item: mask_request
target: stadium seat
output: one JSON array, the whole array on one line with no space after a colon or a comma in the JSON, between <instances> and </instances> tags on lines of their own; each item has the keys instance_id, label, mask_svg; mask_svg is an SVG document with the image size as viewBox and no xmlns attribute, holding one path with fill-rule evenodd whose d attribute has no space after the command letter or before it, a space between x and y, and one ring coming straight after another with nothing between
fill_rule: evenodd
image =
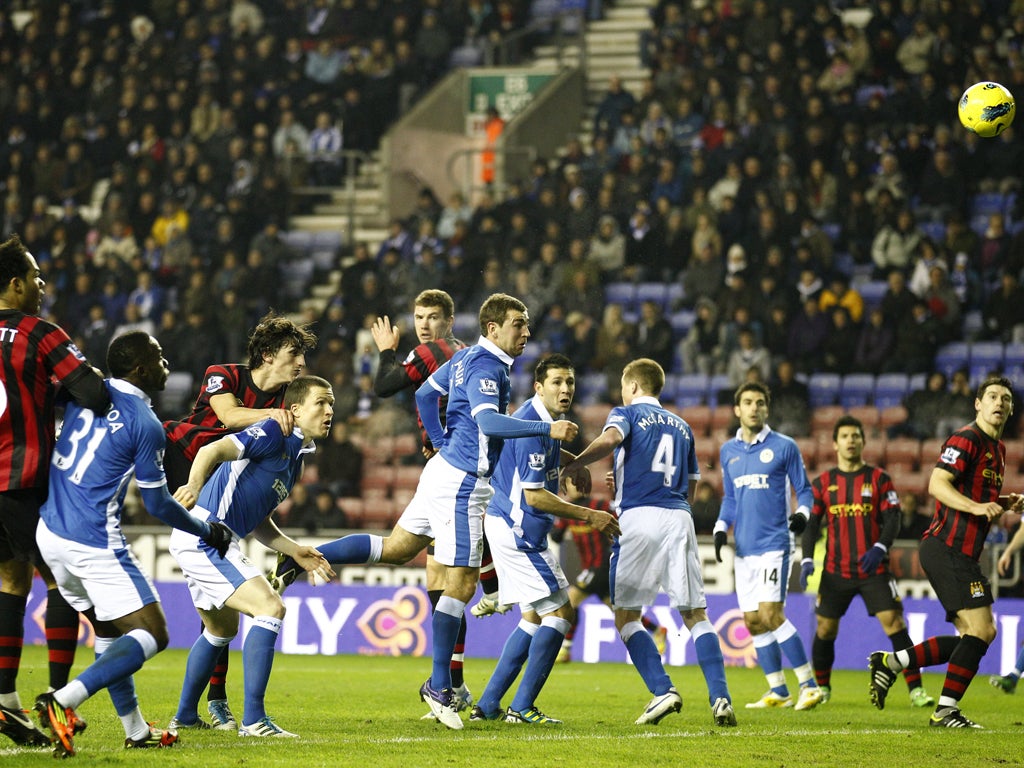
<instances>
[{"instance_id":1,"label":"stadium seat","mask_svg":"<svg viewBox=\"0 0 1024 768\"><path fill-rule=\"evenodd\" d=\"M286 244L296 251L305 252L312 249L313 237L313 232L306 230L290 230L292 231L281 232L281 238Z\"/></svg>"},{"instance_id":2,"label":"stadium seat","mask_svg":"<svg viewBox=\"0 0 1024 768\"><path fill-rule=\"evenodd\" d=\"M532 396L533 373L520 371L511 373L510 377L512 393L512 399L519 403L523 403ZM577 399L585 399L590 393L586 388L587 384L583 381L590 374L586 374L577 380Z\"/></svg>"},{"instance_id":3,"label":"stadium seat","mask_svg":"<svg viewBox=\"0 0 1024 768\"><path fill-rule=\"evenodd\" d=\"M921 467L930 471L936 464L942 452L942 447L946 438L930 438L921 441Z\"/></svg>"},{"instance_id":4,"label":"stadium seat","mask_svg":"<svg viewBox=\"0 0 1024 768\"><path fill-rule=\"evenodd\" d=\"M875 388L875 375L868 373L850 373L843 376L839 396L839 403L848 409L866 405L872 400Z\"/></svg>"},{"instance_id":5,"label":"stadium seat","mask_svg":"<svg viewBox=\"0 0 1024 768\"><path fill-rule=\"evenodd\" d=\"M878 409L885 409L894 406L901 405L908 391L909 381L908 375L903 373L883 373L876 378L873 402Z\"/></svg>"},{"instance_id":6,"label":"stadium seat","mask_svg":"<svg viewBox=\"0 0 1024 768\"><path fill-rule=\"evenodd\" d=\"M725 374L714 374L709 379L707 385L707 403L713 406L719 404L719 397L724 390L728 392L733 389L730 385L728 376ZM729 397L723 404L728 405L732 404L731 393Z\"/></svg>"},{"instance_id":7,"label":"stadium seat","mask_svg":"<svg viewBox=\"0 0 1024 768\"><path fill-rule=\"evenodd\" d=\"M691 310L680 310L671 313L668 318L670 324L676 337L681 338L686 336L695 321L696 315L695 311Z\"/></svg>"},{"instance_id":8,"label":"stadium seat","mask_svg":"<svg viewBox=\"0 0 1024 768\"><path fill-rule=\"evenodd\" d=\"M685 298L685 292L683 284L679 282L673 282L668 285L667 296L667 300L668 304L667 309L672 310L679 306Z\"/></svg>"},{"instance_id":9,"label":"stadium seat","mask_svg":"<svg viewBox=\"0 0 1024 768\"><path fill-rule=\"evenodd\" d=\"M396 479L395 467L377 462L365 462L361 486L362 495L364 499L377 498L389 498Z\"/></svg>"},{"instance_id":10,"label":"stadium seat","mask_svg":"<svg viewBox=\"0 0 1024 768\"><path fill-rule=\"evenodd\" d=\"M811 374L808 380L809 397L812 408L834 404L838 402L842 381L842 377L837 373L816 372Z\"/></svg>"},{"instance_id":11,"label":"stadium seat","mask_svg":"<svg viewBox=\"0 0 1024 768\"><path fill-rule=\"evenodd\" d=\"M288 269L284 272L285 278L283 282L284 295L291 299L298 300L305 296L312 281L315 268L315 263L313 257L308 255L292 260L289 264Z\"/></svg>"},{"instance_id":12,"label":"stadium seat","mask_svg":"<svg viewBox=\"0 0 1024 768\"><path fill-rule=\"evenodd\" d=\"M930 239L936 243L943 243L945 236L946 226L944 222L927 221L918 223L919 229Z\"/></svg>"},{"instance_id":13,"label":"stadium seat","mask_svg":"<svg viewBox=\"0 0 1024 768\"><path fill-rule=\"evenodd\" d=\"M674 409L690 426L696 438L698 438L698 451L703 441L699 439L706 436L709 432L712 420L712 406L706 405L700 405L684 406Z\"/></svg>"},{"instance_id":14,"label":"stadium seat","mask_svg":"<svg viewBox=\"0 0 1024 768\"><path fill-rule=\"evenodd\" d=\"M341 497L336 500L338 504L344 512L348 522L348 527L353 528L360 528L363 524L364 503L362 498L358 497Z\"/></svg>"},{"instance_id":15,"label":"stadium seat","mask_svg":"<svg viewBox=\"0 0 1024 768\"><path fill-rule=\"evenodd\" d=\"M185 415L191 409L194 383L192 373L172 370L168 376L164 389L159 395L160 414L168 418L177 418Z\"/></svg>"},{"instance_id":16,"label":"stadium seat","mask_svg":"<svg viewBox=\"0 0 1024 768\"><path fill-rule=\"evenodd\" d=\"M1002 370L1004 361L1004 344L999 341L978 341L971 344L969 352L969 362L971 370L982 370L982 374L996 370Z\"/></svg>"},{"instance_id":17,"label":"stadium seat","mask_svg":"<svg viewBox=\"0 0 1024 768\"><path fill-rule=\"evenodd\" d=\"M398 489L409 490L415 490L419 483L419 480L422 473L422 468L415 465L400 465L395 468L393 489L398 490Z\"/></svg>"},{"instance_id":18,"label":"stadium seat","mask_svg":"<svg viewBox=\"0 0 1024 768\"><path fill-rule=\"evenodd\" d=\"M581 404L591 404L604 402L607 389L607 380L604 372L592 373L594 372L581 375L577 377L576 401ZM513 391L525 392L532 384L533 374L527 374L529 380L525 387ZM525 401L521 397L520 402Z\"/></svg>"},{"instance_id":19,"label":"stadium seat","mask_svg":"<svg viewBox=\"0 0 1024 768\"><path fill-rule=\"evenodd\" d=\"M869 280L857 286L857 290L861 295L864 301L865 306L869 308L880 305L883 298L888 288L888 284L884 281L878 280Z\"/></svg>"},{"instance_id":20,"label":"stadium seat","mask_svg":"<svg viewBox=\"0 0 1024 768\"><path fill-rule=\"evenodd\" d=\"M887 441L885 448L885 466L888 470L898 466L905 471L912 470L916 471L920 463L921 453L921 444L919 440L912 438L894 438Z\"/></svg>"},{"instance_id":21,"label":"stadium seat","mask_svg":"<svg viewBox=\"0 0 1024 768\"><path fill-rule=\"evenodd\" d=\"M343 237L341 232L337 230L322 230L313 233L312 250L330 250L337 252L341 247L343 243Z\"/></svg>"},{"instance_id":22,"label":"stadium seat","mask_svg":"<svg viewBox=\"0 0 1024 768\"><path fill-rule=\"evenodd\" d=\"M613 282L605 285L604 290L606 304L617 303L623 306L624 311L632 311L635 303L636 291L636 287L634 283L628 282Z\"/></svg>"},{"instance_id":23,"label":"stadium seat","mask_svg":"<svg viewBox=\"0 0 1024 768\"><path fill-rule=\"evenodd\" d=\"M813 475L817 470L819 462L819 442L817 438L813 437L798 437L793 439L797 444L809 475L813 480Z\"/></svg>"},{"instance_id":24,"label":"stadium seat","mask_svg":"<svg viewBox=\"0 0 1024 768\"><path fill-rule=\"evenodd\" d=\"M840 237L842 229L841 224L834 222L823 222L820 226L820 228L829 238L833 244L837 243Z\"/></svg>"},{"instance_id":25,"label":"stadium seat","mask_svg":"<svg viewBox=\"0 0 1024 768\"><path fill-rule=\"evenodd\" d=\"M1003 359L1004 372L1013 379L1018 386L1024 386L1024 343L1011 343L1004 345L1004 361Z\"/></svg>"},{"instance_id":26,"label":"stadium seat","mask_svg":"<svg viewBox=\"0 0 1024 768\"><path fill-rule=\"evenodd\" d=\"M1007 474L1017 475L1021 470L1024 465L1024 445L1019 437L1005 440L1006 456L1005 469Z\"/></svg>"},{"instance_id":27,"label":"stadium seat","mask_svg":"<svg viewBox=\"0 0 1024 768\"><path fill-rule=\"evenodd\" d=\"M401 460L410 456L419 454L421 447L421 439L419 433L407 433L396 435L394 441L394 456L396 460Z\"/></svg>"},{"instance_id":28,"label":"stadium seat","mask_svg":"<svg viewBox=\"0 0 1024 768\"><path fill-rule=\"evenodd\" d=\"M453 49L449 55L449 64L452 69L474 67L480 65L483 61L483 54L481 49L474 45L463 45Z\"/></svg>"},{"instance_id":29,"label":"stadium seat","mask_svg":"<svg viewBox=\"0 0 1024 768\"><path fill-rule=\"evenodd\" d=\"M865 405L847 407L847 413L852 416L860 420L863 426L866 439L871 439L878 431L880 415L878 410L874 405Z\"/></svg>"},{"instance_id":30,"label":"stadium seat","mask_svg":"<svg viewBox=\"0 0 1024 768\"><path fill-rule=\"evenodd\" d=\"M712 439L724 440L733 437L734 433L731 428L735 417L733 406L729 405L721 405L712 407L712 414L710 430L709 434Z\"/></svg>"},{"instance_id":31,"label":"stadium seat","mask_svg":"<svg viewBox=\"0 0 1024 768\"><path fill-rule=\"evenodd\" d=\"M908 411L903 405L899 404L879 409L879 428L883 436L890 426L905 422L908 417ZM876 402L876 408L879 407Z\"/></svg>"},{"instance_id":32,"label":"stadium seat","mask_svg":"<svg viewBox=\"0 0 1024 768\"><path fill-rule=\"evenodd\" d=\"M976 215L971 215L969 223L970 227L979 237L983 237L988 225L989 214L978 214Z\"/></svg>"},{"instance_id":33,"label":"stadium seat","mask_svg":"<svg viewBox=\"0 0 1024 768\"><path fill-rule=\"evenodd\" d=\"M391 530L397 517L396 507L393 501L389 498L363 498L362 527L368 529Z\"/></svg>"},{"instance_id":34,"label":"stadium seat","mask_svg":"<svg viewBox=\"0 0 1024 768\"><path fill-rule=\"evenodd\" d=\"M705 404L708 385L708 376L700 373L684 374L670 375L674 388L672 402L681 407L691 407Z\"/></svg>"},{"instance_id":35,"label":"stadium seat","mask_svg":"<svg viewBox=\"0 0 1024 768\"><path fill-rule=\"evenodd\" d=\"M1006 208L1006 196L998 193L980 193L975 195L971 205L971 216L987 216L996 213L1004 213Z\"/></svg>"},{"instance_id":36,"label":"stadium seat","mask_svg":"<svg viewBox=\"0 0 1024 768\"><path fill-rule=\"evenodd\" d=\"M969 342L955 341L944 344L936 353L934 363L934 369L945 374L948 380L956 370L968 365L970 357L970 346Z\"/></svg>"},{"instance_id":37,"label":"stadium seat","mask_svg":"<svg viewBox=\"0 0 1024 768\"><path fill-rule=\"evenodd\" d=\"M645 301L654 301L664 309L668 309L668 287L663 283L657 283L641 283L636 286L635 298L634 300L637 305Z\"/></svg>"},{"instance_id":38,"label":"stadium seat","mask_svg":"<svg viewBox=\"0 0 1024 768\"><path fill-rule=\"evenodd\" d=\"M718 469L719 466L720 444L717 440L698 440L696 443L696 448L698 463L703 479L710 479L710 475L719 474Z\"/></svg>"},{"instance_id":39,"label":"stadium seat","mask_svg":"<svg viewBox=\"0 0 1024 768\"><path fill-rule=\"evenodd\" d=\"M837 420L845 413L845 409L839 405L829 405L815 406L812 411L811 422L811 431L819 440L824 439L830 444L832 431Z\"/></svg>"},{"instance_id":40,"label":"stadium seat","mask_svg":"<svg viewBox=\"0 0 1024 768\"><path fill-rule=\"evenodd\" d=\"M455 312L453 323L453 332L456 337L467 343L474 343L479 335L479 321L477 313L467 312Z\"/></svg>"},{"instance_id":41,"label":"stadium seat","mask_svg":"<svg viewBox=\"0 0 1024 768\"><path fill-rule=\"evenodd\" d=\"M586 404L574 406L574 410L579 418L579 423L588 442L599 435L603 428L611 407L603 403L596 403L594 404Z\"/></svg>"}]
</instances>

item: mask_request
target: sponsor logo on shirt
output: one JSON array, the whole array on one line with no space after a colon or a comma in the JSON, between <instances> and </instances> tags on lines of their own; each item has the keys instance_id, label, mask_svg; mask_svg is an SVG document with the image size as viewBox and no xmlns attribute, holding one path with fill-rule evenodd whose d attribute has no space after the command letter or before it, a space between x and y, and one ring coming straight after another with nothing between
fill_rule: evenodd
<instances>
[{"instance_id":1,"label":"sponsor logo on shirt","mask_svg":"<svg viewBox=\"0 0 1024 768\"><path fill-rule=\"evenodd\" d=\"M768 474L754 474L740 475L734 479L734 485L737 489L745 487L751 489L767 489L770 487L768 481Z\"/></svg>"}]
</instances>

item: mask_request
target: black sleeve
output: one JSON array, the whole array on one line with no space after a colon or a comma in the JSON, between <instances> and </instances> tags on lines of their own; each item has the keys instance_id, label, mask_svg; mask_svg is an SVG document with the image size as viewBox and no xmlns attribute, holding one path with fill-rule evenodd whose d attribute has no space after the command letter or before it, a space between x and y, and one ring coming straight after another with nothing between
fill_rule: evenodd
<instances>
[{"instance_id":1,"label":"black sleeve","mask_svg":"<svg viewBox=\"0 0 1024 768\"><path fill-rule=\"evenodd\" d=\"M902 513L899 505L894 505L886 510L883 514L879 537L879 542L885 546L887 550L891 547L900 530Z\"/></svg>"},{"instance_id":2,"label":"black sleeve","mask_svg":"<svg viewBox=\"0 0 1024 768\"><path fill-rule=\"evenodd\" d=\"M84 367L81 375L70 378L63 382L63 387L74 401L98 414L104 414L110 406L110 398L103 379L90 367Z\"/></svg>"},{"instance_id":3,"label":"black sleeve","mask_svg":"<svg viewBox=\"0 0 1024 768\"><path fill-rule=\"evenodd\" d=\"M412 382L406 373L404 366L397 362L395 350L388 349L381 352L377 371L374 383L374 392L378 397L387 398L410 386Z\"/></svg>"},{"instance_id":4,"label":"black sleeve","mask_svg":"<svg viewBox=\"0 0 1024 768\"><path fill-rule=\"evenodd\" d=\"M809 518L801 540L802 556L804 559L813 558L816 544L820 534L821 517L817 515L811 514Z\"/></svg>"}]
</instances>

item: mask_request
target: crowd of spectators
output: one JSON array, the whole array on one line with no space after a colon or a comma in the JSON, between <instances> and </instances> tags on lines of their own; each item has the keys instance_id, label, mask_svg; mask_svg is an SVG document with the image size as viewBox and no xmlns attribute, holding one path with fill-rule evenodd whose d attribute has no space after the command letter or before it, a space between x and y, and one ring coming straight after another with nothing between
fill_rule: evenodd
<instances>
[{"instance_id":1,"label":"crowd of spectators","mask_svg":"<svg viewBox=\"0 0 1024 768\"><path fill-rule=\"evenodd\" d=\"M994 80L1024 94L1024 4L1018 0L850 0L846 2L661 0L651 9L655 28L637 41L648 75L635 93L614 76L594 115L593 131L570 141L559 157L537 159L529 176L466 198L459 192L442 201L426 188L413 211L393 221L382 243L350 243L340 288L322 313L308 316L322 340L309 366L334 381L340 420L408 427L409 418L367 419L380 405L371 392L376 353L366 318L383 313L404 318L417 291L442 286L468 314L494 289L515 293L530 305L534 331L530 355L554 348L571 356L580 374L606 374L609 403L624 361L643 354L660 361L669 372L728 373L731 385L752 374L787 387L811 371L927 372L940 344L958 338L1024 341L1024 232L1016 224L1024 218L1024 149L1016 129L982 140L957 125L955 99L973 81ZM102 362L108 338L126 328L154 329L175 369L198 375L213 360L242 358L247 330L268 307L294 311L280 288L296 257L283 234L291 189L340 179L339 149L372 149L390 121L445 70L452 47L512 32L528 17L529 2L508 0L176 0L25 0L0 7L1 234L20 233L40 262L49 284L46 312L80 340L90 359ZM670 301L606 302L609 286L622 283L671 285ZM880 301L860 294L865 281L887 284Z\"/></svg>"}]
</instances>

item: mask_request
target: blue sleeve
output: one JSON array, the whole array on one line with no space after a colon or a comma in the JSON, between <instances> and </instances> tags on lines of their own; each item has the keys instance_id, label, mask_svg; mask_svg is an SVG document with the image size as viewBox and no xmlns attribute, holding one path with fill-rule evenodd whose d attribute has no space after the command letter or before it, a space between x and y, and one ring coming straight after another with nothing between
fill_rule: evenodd
<instances>
[{"instance_id":1,"label":"blue sleeve","mask_svg":"<svg viewBox=\"0 0 1024 768\"><path fill-rule=\"evenodd\" d=\"M194 517L172 497L165 484L158 487L140 487L140 494L147 511L171 527L182 530L202 538L210 533L210 525L204 520Z\"/></svg>"},{"instance_id":2,"label":"blue sleeve","mask_svg":"<svg viewBox=\"0 0 1024 768\"><path fill-rule=\"evenodd\" d=\"M239 458L255 459L264 458L275 455L281 450L284 442L284 436L278 423L273 419L269 418L251 425L234 436L242 446L243 451Z\"/></svg>"},{"instance_id":3,"label":"blue sleeve","mask_svg":"<svg viewBox=\"0 0 1024 768\"><path fill-rule=\"evenodd\" d=\"M806 470L799 449L795 443L791 443L787 465L787 474L797 499L797 509L804 508L809 516L814 503L813 492L807 477Z\"/></svg>"},{"instance_id":4,"label":"blue sleeve","mask_svg":"<svg viewBox=\"0 0 1024 768\"><path fill-rule=\"evenodd\" d=\"M161 424L155 417L149 418L152 412L147 413L136 411L131 437L134 443L134 465L136 481L140 488L167 484L163 465L163 455L166 445L166 437Z\"/></svg>"},{"instance_id":5,"label":"blue sleeve","mask_svg":"<svg viewBox=\"0 0 1024 768\"><path fill-rule=\"evenodd\" d=\"M440 420L440 403L443 392L434 386L434 376L441 370L447 367L447 363L420 386L415 393L416 405L425 431L432 445L438 449L445 444L445 433Z\"/></svg>"},{"instance_id":6,"label":"blue sleeve","mask_svg":"<svg viewBox=\"0 0 1024 768\"><path fill-rule=\"evenodd\" d=\"M491 409L485 409L476 414L475 419L483 433L489 437L512 439L521 437L534 436L546 436L550 434L550 426L546 422L521 419L501 414Z\"/></svg>"},{"instance_id":7,"label":"blue sleeve","mask_svg":"<svg viewBox=\"0 0 1024 768\"><path fill-rule=\"evenodd\" d=\"M727 454L724 448L720 451L720 460L723 482L723 495L718 520L730 528L735 523L736 517L736 501L734 487L732 480L727 469L728 464L728 460Z\"/></svg>"}]
</instances>

